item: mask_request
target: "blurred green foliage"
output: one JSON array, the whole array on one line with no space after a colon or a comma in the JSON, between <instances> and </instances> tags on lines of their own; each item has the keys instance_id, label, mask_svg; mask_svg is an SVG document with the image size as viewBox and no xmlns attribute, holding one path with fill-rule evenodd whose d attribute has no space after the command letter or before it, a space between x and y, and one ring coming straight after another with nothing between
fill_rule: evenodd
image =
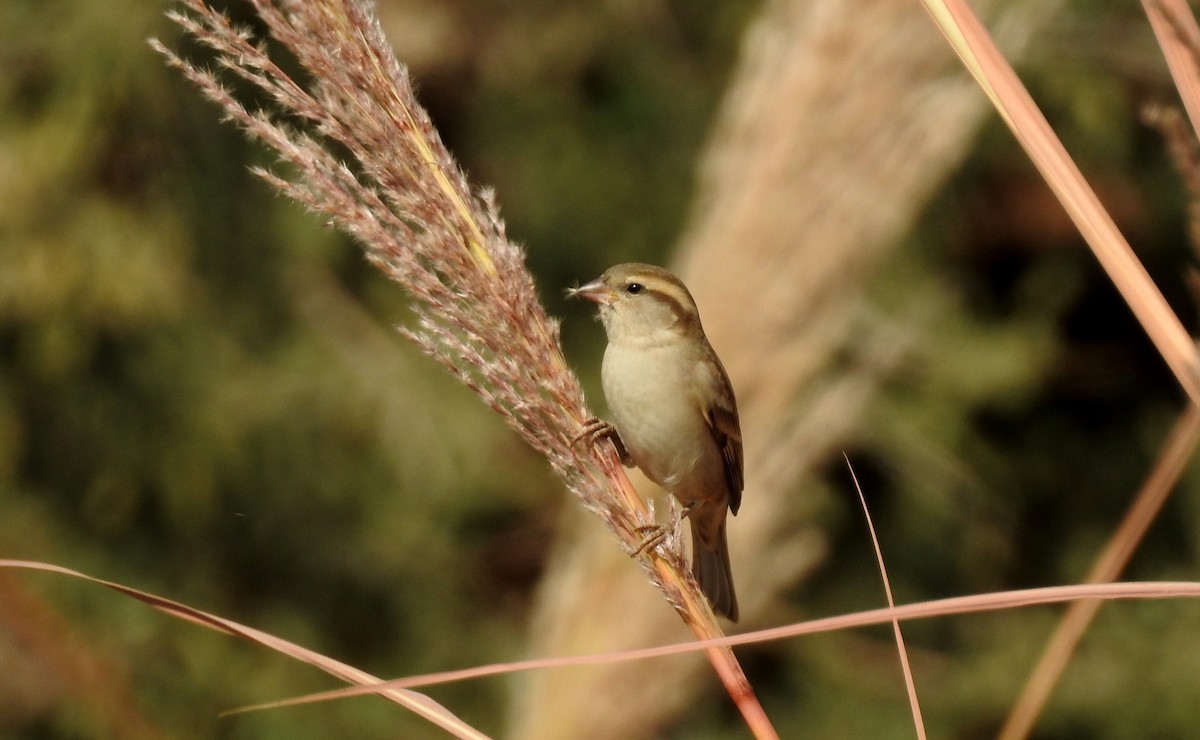
<instances>
[{"instance_id":1,"label":"blurred green foliage","mask_svg":"<svg viewBox=\"0 0 1200 740\"><path fill-rule=\"evenodd\" d=\"M0 12L0 556L50 561L148 590L239 620L388 677L519 657L530 597L565 497L544 468L484 408L389 330L405 318L403 294L363 262L353 245L256 181L247 166L270 163L144 44L149 35L180 45L157 0L7 0ZM917 349L887 386L848 451L869 498L901 601L1078 579L1138 486L1183 399L1170 375L1003 127L994 122L871 289L880 311L902 314L917 292L929 303ZM419 53L397 43L441 132L476 183L495 187L512 236L526 244L551 312L562 314L561 288L622 260L666 261L692 196L692 173L753 7L731 2L609 4L381 2L388 30L449 16L442 43ZM369 699L217 720L219 710L330 687L333 682L291 661L178 622L103 590L42 576L0 574L0 599L22 592L46 612L0 613L0 665L0 735L35 737L422 737L436 734L398 709ZM1196 311L1182 284L1192 256L1184 234L1184 196L1156 134L1137 123L1138 106L1168 90L1142 23L1121 3L1076 3L1022 73L1177 310L1190 324ZM1186 736L1195 725L1196 605L1159 602L1104 610L1043 725L1045 738ZM751 677L782 732L817 737L907 737L911 731L889 633L871 630L746 650ZM1054 621L1049 610L914 624L908 629L932 735L982 738L995 730ZM835 540L830 564L794 594L797 607L811 616L880 605L881 590L840 456L815 485L847 503L821 522ZM1136 578L1195 578L1200 512L1193 473L1133 565ZM435 688L429 692L487 732L503 728L505 685L495 680ZM738 736L737 722L719 698L676 733L681 737ZM565 341L594 389L599 333L577 313ZM17 640L29 628L45 642Z\"/></svg>"}]
</instances>

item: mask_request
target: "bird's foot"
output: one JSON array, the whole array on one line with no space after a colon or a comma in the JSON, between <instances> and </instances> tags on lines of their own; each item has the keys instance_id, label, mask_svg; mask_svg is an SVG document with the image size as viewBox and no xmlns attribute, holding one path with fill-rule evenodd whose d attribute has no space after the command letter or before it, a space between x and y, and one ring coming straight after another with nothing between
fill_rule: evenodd
<instances>
[{"instance_id":1,"label":"bird's foot","mask_svg":"<svg viewBox=\"0 0 1200 740\"><path fill-rule=\"evenodd\" d=\"M632 552L631 557L636 557L657 547L668 536L669 528L657 523L638 526L634 531L645 536L645 540ZM685 519L697 508L698 502L694 501L684 503L676 521L676 526Z\"/></svg>"},{"instance_id":2,"label":"bird's foot","mask_svg":"<svg viewBox=\"0 0 1200 740\"><path fill-rule=\"evenodd\" d=\"M641 544L631 553L631 557L637 557L642 554L657 547L667 537L667 529L661 525L657 524L641 525L635 529L636 532L645 536Z\"/></svg>"},{"instance_id":3,"label":"bird's foot","mask_svg":"<svg viewBox=\"0 0 1200 740\"><path fill-rule=\"evenodd\" d=\"M594 417L584 423L579 434L570 441L572 447L585 442L588 447L594 446L601 440L607 438L612 442L622 465L627 467L632 466L633 462L615 426L608 422L598 418Z\"/></svg>"}]
</instances>

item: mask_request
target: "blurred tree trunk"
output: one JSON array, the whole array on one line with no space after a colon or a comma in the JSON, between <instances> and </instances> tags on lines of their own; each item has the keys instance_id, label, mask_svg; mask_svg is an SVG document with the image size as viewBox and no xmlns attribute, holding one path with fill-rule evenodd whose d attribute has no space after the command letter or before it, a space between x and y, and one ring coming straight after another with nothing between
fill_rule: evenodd
<instances>
[{"instance_id":1,"label":"blurred tree trunk","mask_svg":"<svg viewBox=\"0 0 1200 740\"><path fill-rule=\"evenodd\" d=\"M729 529L744 629L763 624L781 594L820 563L824 549L822 533L804 523L821 503L805 476L852 435L861 412L905 345L904 319L882 321L864 309L864 287L936 189L962 160L989 107L915 0L773 0L747 31L741 58L701 167L696 205L674 264L697 298L710 339L726 363L739 399L745 443L747 481L742 510ZM572 519L542 585L529 653L536 656L567 656L683 641L689 634L635 566L591 518ZM627 738L659 736L707 688L716 687L702 657L541 672L528 677L519 687L510 736L524 738ZM994 9L991 24L1010 59L1016 58L1058 3L1013 2ZM653 493L645 478L634 477L640 491ZM998 3L977 3L985 13Z\"/></svg>"}]
</instances>

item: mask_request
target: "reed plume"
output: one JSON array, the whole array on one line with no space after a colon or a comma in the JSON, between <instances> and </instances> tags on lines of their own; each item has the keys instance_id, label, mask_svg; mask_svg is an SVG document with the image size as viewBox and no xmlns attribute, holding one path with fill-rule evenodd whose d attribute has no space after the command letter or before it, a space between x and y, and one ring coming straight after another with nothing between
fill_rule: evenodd
<instances>
[{"instance_id":1,"label":"reed plume","mask_svg":"<svg viewBox=\"0 0 1200 740\"><path fill-rule=\"evenodd\" d=\"M579 382L567 366L559 344L559 326L540 305L520 247L508 239L491 191L473 191L416 99L406 68L395 59L366 3L349 0L274 3L267 0L249 0L273 38L289 51L310 77L303 86L272 60L264 43L200 0L184 0L185 12L168 12L169 17L199 42L215 51L218 65L270 99L271 109L249 110L222 81L219 72L199 67L153 40L151 44L224 110L227 117L278 154L281 167L254 171L279 190L355 238L370 261L409 293L414 319L400 331L476 393L549 462L568 487L618 531L630 534L640 522L624 522L609 484L592 458L572 442L588 412Z\"/></svg>"}]
</instances>

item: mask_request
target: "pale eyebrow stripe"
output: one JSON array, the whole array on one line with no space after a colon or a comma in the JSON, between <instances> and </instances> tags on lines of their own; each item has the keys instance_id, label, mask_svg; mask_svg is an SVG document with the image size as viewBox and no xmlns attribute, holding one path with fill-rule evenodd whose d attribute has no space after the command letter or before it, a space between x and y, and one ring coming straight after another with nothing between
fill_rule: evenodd
<instances>
[{"instance_id":1,"label":"pale eyebrow stripe","mask_svg":"<svg viewBox=\"0 0 1200 740\"><path fill-rule=\"evenodd\" d=\"M652 289L656 296L673 304L676 313L686 314L688 307L694 307L694 303L686 289L673 283L663 281L648 285Z\"/></svg>"}]
</instances>

